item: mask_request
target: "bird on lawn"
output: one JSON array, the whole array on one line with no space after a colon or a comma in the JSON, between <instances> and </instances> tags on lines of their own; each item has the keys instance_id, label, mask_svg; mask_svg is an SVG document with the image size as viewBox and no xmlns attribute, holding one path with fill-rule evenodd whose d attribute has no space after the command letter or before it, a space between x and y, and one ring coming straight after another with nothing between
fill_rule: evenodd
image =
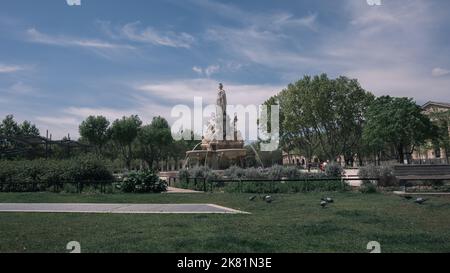
<instances>
[{"instance_id":1,"label":"bird on lawn","mask_svg":"<svg viewBox=\"0 0 450 273\"><path fill-rule=\"evenodd\" d=\"M334 200L332 198L328 197L324 198L322 198L321 201L323 201L327 203L334 203Z\"/></svg>"},{"instance_id":2,"label":"bird on lawn","mask_svg":"<svg viewBox=\"0 0 450 273\"><path fill-rule=\"evenodd\" d=\"M266 203L271 203L273 200L274 199L270 196L268 195L264 197L264 201L268 202Z\"/></svg>"},{"instance_id":3,"label":"bird on lawn","mask_svg":"<svg viewBox=\"0 0 450 273\"><path fill-rule=\"evenodd\" d=\"M428 199L421 198L417 198L415 201L415 203L416 203L420 205L424 204Z\"/></svg>"},{"instance_id":4,"label":"bird on lawn","mask_svg":"<svg viewBox=\"0 0 450 273\"><path fill-rule=\"evenodd\" d=\"M407 200L411 200L412 198L412 196L408 195L404 195L403 198Z\"/></svg>"},{"instance_id":5,"label":"bird on lawn","mask_svg":"<svg viewBox=\"0 0 450 273\"><path fill-rule=\"evenodd\" d=\"M322 208L326 208L326 207L328 203L329 202L327 202L323 200L322 200L320 204Z\"/></svg>"},{"instance_id":6,"label":"bird on lawn","mask_svg":"<svg viewBox=\"0 0 450 273\"><path fill-rule=\"evenodd\" d=\"M258 197L256 196L251 196L249 199L249 201L253 201Z\"/></svg>"}]
</instances>

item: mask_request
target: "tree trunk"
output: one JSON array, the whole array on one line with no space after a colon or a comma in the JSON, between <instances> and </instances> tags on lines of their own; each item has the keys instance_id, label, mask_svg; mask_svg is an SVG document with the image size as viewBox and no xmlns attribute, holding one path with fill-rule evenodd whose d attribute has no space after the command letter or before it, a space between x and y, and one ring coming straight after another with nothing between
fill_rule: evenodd
<instances>
[{"instance_id":1,"label":"tree trunk","mask_svg":"<svg viewBox=\"0 0 450 273\"><path fill-rule=\"evenodd\" d=\"M399 159L399 163L402 164L404 164L404 150L402 145L399 145L397 148L398 155Z\"/></svg>"},{"instance_id":2,"label":"tree trunk","mask_svg":"<svg viewBox=\"0 0 450 273\"><path fill-rule=\"evenodd\" d=\"M128 170L131 170L131 164L132 150L131 145L132 144L128 145L128 152L126 156L126 163Z\"/></svg>"}]
</instances>

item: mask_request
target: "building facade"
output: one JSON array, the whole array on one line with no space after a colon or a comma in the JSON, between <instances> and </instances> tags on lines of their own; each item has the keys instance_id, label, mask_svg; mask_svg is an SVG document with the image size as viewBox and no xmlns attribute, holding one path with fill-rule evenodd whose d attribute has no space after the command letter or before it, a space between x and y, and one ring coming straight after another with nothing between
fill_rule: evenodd
<instances>
[{"instance_id":1,"label":"building facade","mask_svg":"<svg viewBox=\"0 0 450 273\"><path fill-rule=\"evenodd\" d=\"M425 164L423 163L440 164L449 164L447 156L448 152L444 147L437 147L430 141L425 145L417 149L413 154L413 159L414 163L420 163ZM433 113L440 113L450 111L450 103L434 102L430 101L423 105L422 107L424 114L429 115L433 121ZM450 125L449 123L448 132L450 136Z\"/></svg>"}]
</instances>

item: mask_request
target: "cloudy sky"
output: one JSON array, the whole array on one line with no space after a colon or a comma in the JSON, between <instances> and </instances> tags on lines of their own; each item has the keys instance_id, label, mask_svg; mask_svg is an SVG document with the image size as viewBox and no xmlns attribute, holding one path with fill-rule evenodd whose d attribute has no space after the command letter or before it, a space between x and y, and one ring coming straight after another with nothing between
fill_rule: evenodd
<instances>
[{"instance_id":1,"label":"cloudy sky","mask_svg":"<svg viewBox=\"0 0 450 273\"><path fill-rule=\"evenodd\" d=\"M0 117L13 113L19 121L26 119L36 123L43 134L48 128L55 137L66 135L78 136L78 124L89 115L104 115L112 120L124 115L137 114L147 123L155 114L170 118L170 109L177 104L193 104L193 96L202 96L207 104L214 100L218 83L223 82L228 93L230 104L259 104L305 74L327 73L332 77L343 75L359 79L364 88L376 94L413 97L419 104L430 100L450 102L450 0L382 0L382 6L369 6L365 0L285 0L281 1L261 0L220 1L216 0L131 0L81 0L81 6L68 6L65 0L30 1L26 0L0 0Z\"/></svg>"}]
</instances>

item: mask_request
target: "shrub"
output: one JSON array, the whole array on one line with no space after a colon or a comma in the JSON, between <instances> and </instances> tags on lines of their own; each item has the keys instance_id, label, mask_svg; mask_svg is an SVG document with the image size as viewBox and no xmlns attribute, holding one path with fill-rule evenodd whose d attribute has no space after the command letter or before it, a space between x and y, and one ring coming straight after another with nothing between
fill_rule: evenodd
<instances>
[{"instance_id":1,"label":"shrub","mask_svg":"<svg viewBox=\"0 0 450 273\"><path fill-rule=\"evenodd\" d=\"M187 181L189 179L190 175L190 174L189 170L185 169L182 169L178 171L177 178L181 181Z\"/></svg>"},{"instance_id":2,"label":"shrub","mask_svg":"<svg viewBox=\"0 0 450 273\"><path fill-rule=\"evenodd\" d=\"M14 191L22 191L54 189L60 187L64 183L102 182L112 182L113 178L112 174L105 161L97 157L91 156L84 156L66 160L46 160L42 159L34 160L4 161L0 161L0 182L13 184L20 183L25 185L10 187Z\"/></svg>"},{"instance_id":3,"label":"shrub","mask_svg":"<svg viewBox=\"0 0 450 273\"><path fill-rule=\"evenodd\" d=\"M301 173L297 167L289 166L284 168L282 173L283 177L285 177L289 179L296 179L301 177Z\"/></svg>"},{"instance_id":4,"label":"shrub","mask_svg":"<svg viewBox=\"0 0 450 273\"><path fill-rule=\"evenodd\" d=\"M129 193L158 193L162 192L167 191L167 183L159 178L153 171L148 170L146 171L131 172L128 176L123 179L121 187L122 191Z\"/></svg>"},{"instance_id":5,"label":"shrub","mask_svg":"<svg viewBox=\"0 0 450 273\"><path fill-rule=\"evenodd\" d=\"M261 179L266 178L266 174L264 169L260 168L256 168L252 167L252 168L245 169L245 178L248 179Z\"/></svg>"},{"instance_id":6,"label":"shrub","mask_svg":"<svg viewBox=\"0 0 450 273\"><path fill-rule=\"evenodd\" d=\"M207 180L208 181L210 181L218 178L218 175L209 168L207 167L197 167L190 169L189 172L191 178L203 178Z\"/></svg>"},{"instance_id":7,"label":"shrub","mask_svg":"<svg viewBox=\"0 0 450 273\"><path fill-rule=\"evenodd\" d=\"M244 169L241 168L236 166L233 166L228 169L224 171L224 175L232 179L241 179L246 176L244 175L246 174Z\"/></svg>"},{"instance_id":8,"label":"shrub","mask_svg":"<svg viewBox=\"0 0 450 273\"><path fill-rule=\"evenodd\" d=\"M368 165L370 166L361 167L358 172L358 176L361 178L373 178L378 179L378 186L385 187L398 186L398 182L394 175L394 172L392 167L386 166L378 166ZM376 183L376 181L371 181L372 183Z\"/></svg>"},{"instance_id":9,"label":"shrub","mask_svg":"<svg viewBox=\"0 0 450 273\"><path fill-rule=\"evenodd\" d=\"M275 165L270 168L267 169L268 178L274 180L280 180L283 176L284 170L283 166L277 165Z\"/></svg>"},{"instance_id":10,"label":"shrub","mask_svg":"<svg viewBox=\"0 0 450 273\"><path fill-rule=\"evenodd\" d=\"M361 193L368 194L378 193L378 191L377 186L373 183L370 182L366 182L362 184L359 190Z\"/></svg>"},{"instance_id":11,"label":"shrub","mask_svg":"<svg viewBox=\"0 0 450 273\"><path fill-rule=\"evenodd\" d=\"M343 174L344 171L342 166L340 164L334 163L329 163L331 164L327 164L325 168L325 173L327 177L336 178L340 178Z\"/></svg>"}]
</instances>

